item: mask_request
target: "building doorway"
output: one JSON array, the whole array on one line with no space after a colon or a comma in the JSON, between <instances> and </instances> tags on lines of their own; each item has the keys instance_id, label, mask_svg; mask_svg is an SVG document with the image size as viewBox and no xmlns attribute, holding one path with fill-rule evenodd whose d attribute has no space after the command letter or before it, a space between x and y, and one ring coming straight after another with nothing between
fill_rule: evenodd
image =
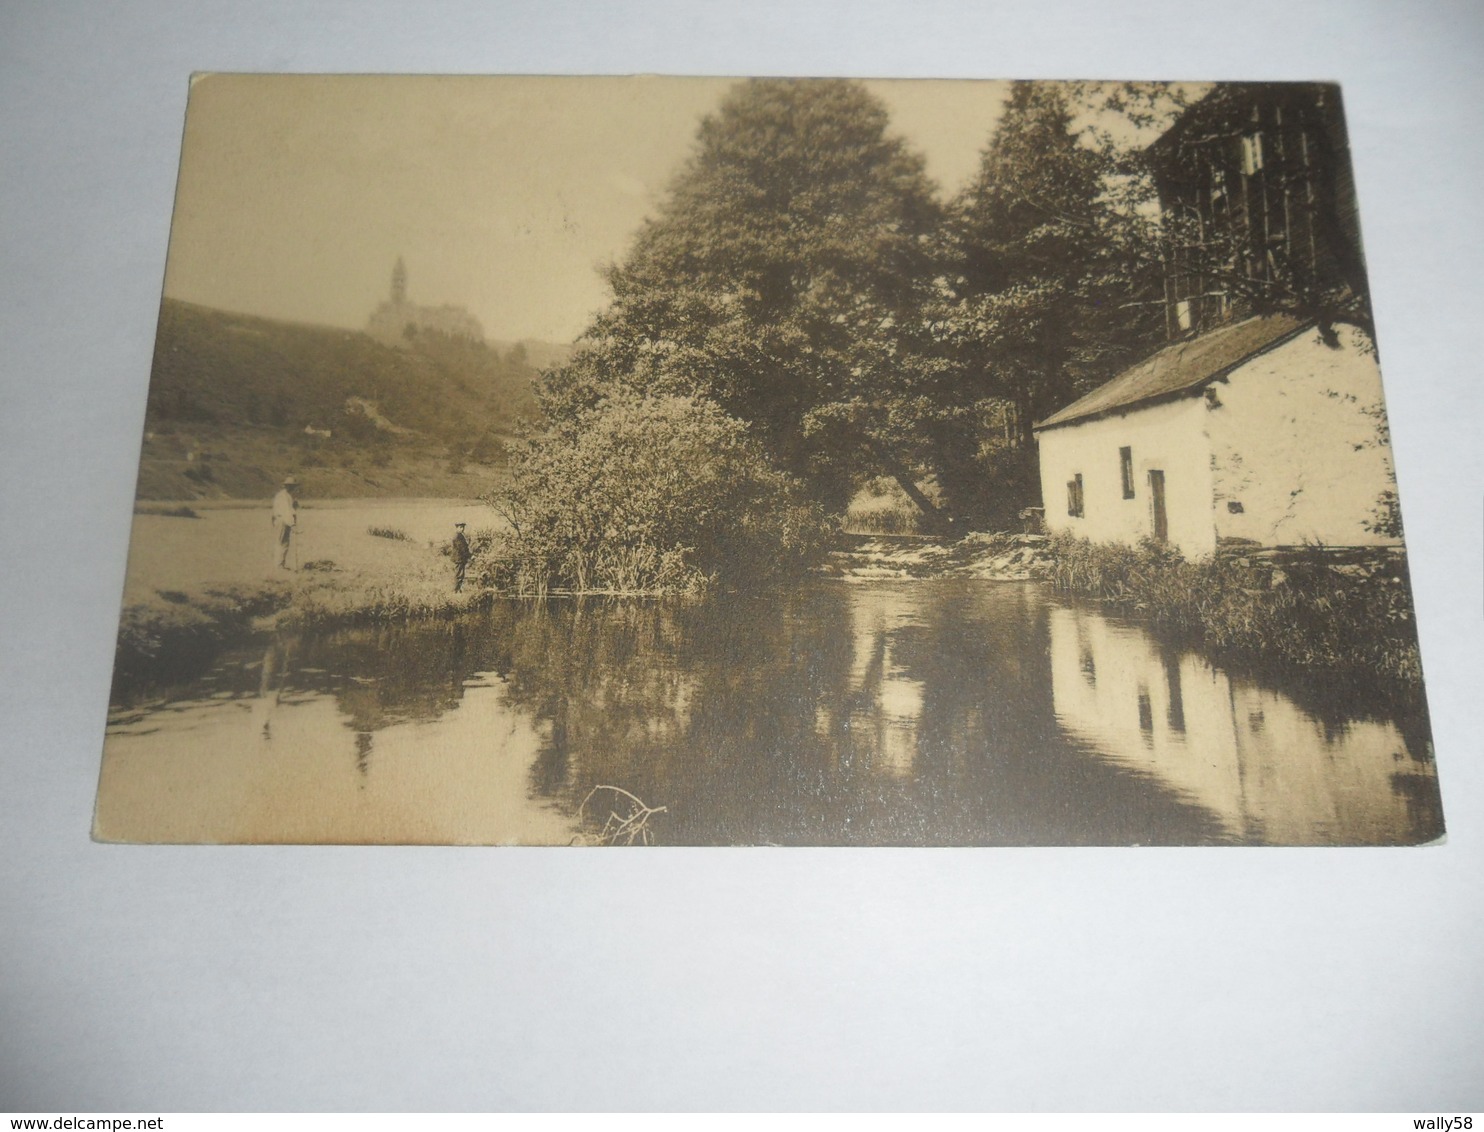
<instances>
[{"instance_id":1,"label":"building doorway","mask_svg":"<svg viewBox=\"0 0 1484 1132\"><path fill-rule=\"evenodd\" d=\"M1149 470L1148 477L1152 523L1152 532L1154 540L1162 543L1168 541L1168 519L1166 506L1165 479L1163 470Z\"/></svg>"}]
</instances>

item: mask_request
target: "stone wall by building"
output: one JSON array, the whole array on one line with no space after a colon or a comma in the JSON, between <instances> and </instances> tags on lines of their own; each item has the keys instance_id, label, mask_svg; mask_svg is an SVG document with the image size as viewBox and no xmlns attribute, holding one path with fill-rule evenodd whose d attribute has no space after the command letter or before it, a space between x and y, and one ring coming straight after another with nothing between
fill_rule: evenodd
<instances>
[{"instance_id":1,"label":"stone wall by building","mask_svg":"<svg viewBox=\"0 0 1484 1132\"><path fill-rule=\"evenodd\" d=\"M1211 443L1214 514L1217 538L1237 538L1265 546L1294 545L1360 546L1400 542L1375 530L1381 495L1395 486L1390 447L1381 439L1382 383L1375 355L1363 333L1341 326L1339 348L1326 347L1315 329L1245 364L1224 383L1217 383L1207 404L1206 431Z\"/></svg>"}]
</instances>

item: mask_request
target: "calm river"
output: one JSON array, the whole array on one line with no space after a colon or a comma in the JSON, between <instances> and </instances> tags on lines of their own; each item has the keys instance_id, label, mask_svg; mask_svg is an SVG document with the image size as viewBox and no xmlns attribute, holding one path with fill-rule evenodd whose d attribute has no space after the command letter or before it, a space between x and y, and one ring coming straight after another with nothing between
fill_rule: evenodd
<instances>
[{"instance_id":1,"label":"calm river","mask_svg":"<svg viewBox=\"0 0 1484 1132\"><path fill-rule=\"evenodd\" d=\"M500 603L491 612L455 621L283 635L225 655L201 680L145 707L116 707L108 729L98 815L98 835L115 840L566 844L585 832L576 809L595 784L618 786L658 808L648 825L658 844L1377 844L1430 841L1443 824L1425 719L1398 720L1345 701L1231 675L1193 652L1169 649L1136 625L1060 602L1036 584L957 580L853 584L820 578L786 595L693 604L562 600Z\"/></svg>"}]
</instances>

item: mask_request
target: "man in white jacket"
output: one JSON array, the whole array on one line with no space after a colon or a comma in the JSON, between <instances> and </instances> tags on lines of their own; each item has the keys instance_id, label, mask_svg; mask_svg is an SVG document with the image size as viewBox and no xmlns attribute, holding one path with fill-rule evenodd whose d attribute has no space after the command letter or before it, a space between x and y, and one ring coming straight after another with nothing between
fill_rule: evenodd
<instances>
[{"instance_id":1,"label":"man in white jacket","mask_svg":"<svg viewBox=\"0 0 1484 1132\"><path fill-rule=\"evenodd\" d=\"M297 524L298 501L297 497L298 481L291 475L285 479L282 486L273 499L272 508L272 522L274 530L276 565L284 569L293 569L289 563L289 552Z\"/></svg>"}]
</instances>

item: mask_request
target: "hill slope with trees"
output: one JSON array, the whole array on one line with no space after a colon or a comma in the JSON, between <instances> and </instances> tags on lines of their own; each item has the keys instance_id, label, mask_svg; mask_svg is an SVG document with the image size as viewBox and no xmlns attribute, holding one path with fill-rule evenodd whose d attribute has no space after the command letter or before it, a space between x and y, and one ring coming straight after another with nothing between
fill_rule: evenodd
<instances>
[{"instance_id":1,"label":"hill slope with trees","mask_svg":"<svg viewBox=\"0 0 1484 1132\"><path fill-rule=\"evenodd\" d=\"M426 332L398 347L386 346L357 331L293 323L226 312L167 298L162 304L149 394L140 487L140 498L256 497L287 473L299 475L314 494L478 494L504 465L505 439L536 411L532 384L538 375L525 344L503 353L487 344ZM482 482L463 484L462 477L484 470Z\"/></svg>"}]
</instances>

